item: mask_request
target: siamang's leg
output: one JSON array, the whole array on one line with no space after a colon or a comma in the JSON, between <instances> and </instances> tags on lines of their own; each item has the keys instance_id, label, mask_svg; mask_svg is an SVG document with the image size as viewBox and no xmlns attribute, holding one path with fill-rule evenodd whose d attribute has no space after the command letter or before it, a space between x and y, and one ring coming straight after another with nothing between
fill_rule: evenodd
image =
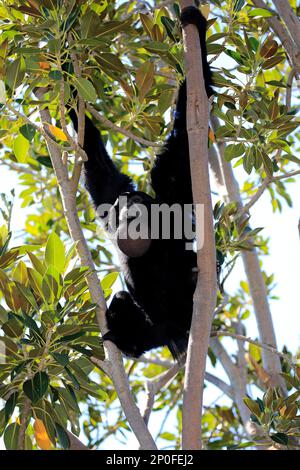
<instances>
[{"instance_id":1,"label":"siamang's leg","mask_svg":"<svg viewBox=\"0 0 300 470\"><path fill-rule=\"evenodd\" d=\"M107 326L109 331L103 336L103 340L110 340L126 355L132 357L138 357L146 351L165 344L165 332L162 326L158 327L154 326L145 313L134 301L130 294L124 291L119 291L114 297L106 313Z\"/></svg>"},{"instance_id":2,"label":"siamang's leg","mask_svg":"<svg viewBox=\"0 0 300 470\"><path fill-rule=\"evenodd\" d=\"M185 204L189 204L193 203L191 184L188 137L186 123L186 111L187 99L186 80L180 86L177 102L173 130L167 141L165 149L161 154L157 156L156 161L151 173L152 185L158 200L170 204L176 203ZM181 22L183 27L189 24L195 24L198 28L200 40L205 86L208 97L212 96L212 80L210 68L207 59L206 43L205 39L206 31L206 20L197 8L192 6L182 10L181 17Z\"/></svg>"},{"instance_id":3,"label":"siamang's leg","mask_svg":"<svg viewBox=\"0 0 300 470\"><path fill-rule=\"evenodd\" d=\"M86 115L85 120L85 126L84 149L88 157L88 161L84 165L85 184L91 196L96 207L102 204L113 204L121 193L133 190L133 184L130 178L126 175L121 173L112 161L108 154L102 141L100 133L91 120ZM74 110L70 110L70 116L76 131L78 126L77 120L77 116Z\"/></svg>"}]
</instances>

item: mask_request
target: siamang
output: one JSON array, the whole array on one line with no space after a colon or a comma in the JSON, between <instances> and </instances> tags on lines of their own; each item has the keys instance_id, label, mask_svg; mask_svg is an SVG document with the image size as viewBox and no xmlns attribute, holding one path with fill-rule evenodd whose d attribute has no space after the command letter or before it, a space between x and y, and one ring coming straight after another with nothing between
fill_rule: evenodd
<instances>
[{"instance_id":1,"label":"siamang","mask_svg":"<svg viewBox=\"0 0 300 470\"><path fill-rule=\"evenodd\" d=\"M193 294L195 289L197 276L197 261L195 251L186 249L186 238L176 239L176 237L152 239L150 235L142 239L122 238L120 232L132 218L129 214L129 208L142 204L149 210L153 204L169 204L192 205L193 201L190 170L188 137L186 125L186 106L187 102L186 81L180 85L177 101L173 129L162 152L157 156L151 172L151 184L156 198L136 190L130 177L120 172L110 158L101 139L101 135L90 119L86 117L84 147L89 159L84 166L85 184L96 207L105 204L111 204L117 213L116 225L110 224L110 210L106 217L106 229L113 231L115 244L128 291L120 291L114 296L106 313L108 331L103 337L104 341L112 341L128 357L138 357L146 351L162 346L167 346L175 359L186 350L193 308ZM181 23L183 27L189 24L196 25L199 32L206 93L209 98L212 94L212 75L207 61L206 40L206 20L196 7L188 7L181 11ZM120 196L126 196L128 205L121 209L119 204ZM75 111L69 113L76 130L78 125Z\"/></svg>"}]
</instances>

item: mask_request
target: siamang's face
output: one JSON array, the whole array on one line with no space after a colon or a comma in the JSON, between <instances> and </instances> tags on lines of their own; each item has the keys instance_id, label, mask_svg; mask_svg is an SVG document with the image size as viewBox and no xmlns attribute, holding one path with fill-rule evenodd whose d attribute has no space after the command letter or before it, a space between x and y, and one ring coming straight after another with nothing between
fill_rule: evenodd
<instances>
[{"instance_id":1,"label":"siamang's face","mask_svg":"<svg viewBox=\"0 0 300 470\"><path fill-rule=\"evenodd\" d=\"M109 214L109 229L115 234L118 247L127 257L139 257L144 255L149 249L151 245L150 227L151 205L155 202L152 197L140 191L121 193Z\"/></svg>"}]
</instances>

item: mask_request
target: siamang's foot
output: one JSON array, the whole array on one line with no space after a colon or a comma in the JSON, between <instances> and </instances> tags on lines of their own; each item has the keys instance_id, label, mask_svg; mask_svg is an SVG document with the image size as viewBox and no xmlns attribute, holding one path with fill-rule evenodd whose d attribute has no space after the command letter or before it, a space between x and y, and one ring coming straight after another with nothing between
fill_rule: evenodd
<instances>
[{"instance_id":1,"label":"siamang's foot","mask_svg":"<svg viewBox=\"0 0 300 470\"><path fill-rule=\"evenodd\" d=\"M184 27L190 24L194 24L195 25L199 28L206 30L206 20L202 14L199 9L194 6L188 6L190 7L183 8L181 12L180 19L182 27Z\"/></svg>"},{"instance_id":2,"label":"siamang's foot","mask_svg":"<svg viewBox=\"0 0 300 470\"><path fill-rule=\"evenodd\" d=\"M156 330L148 319L144 311L136 304L131 296L128 292L122 291L115 295L106 313L107 325L109 330L103 337L104 342L108 340L114 343L126 356L133 357L138 357L148 350L159 345L156 336Z\"/></svg>"}]
</instances>

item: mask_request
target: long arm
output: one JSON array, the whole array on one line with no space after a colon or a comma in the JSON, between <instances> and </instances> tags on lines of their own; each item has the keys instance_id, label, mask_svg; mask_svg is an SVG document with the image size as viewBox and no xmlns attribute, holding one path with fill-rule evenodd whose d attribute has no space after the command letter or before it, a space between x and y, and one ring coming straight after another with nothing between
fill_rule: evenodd
<instances>
[{"instance_id":1,"label":"long arm","mask_svg":"<svg viewBox=\"0 0 300 470\"><path fill-rule=\"evenodd\" d=\"M178 95L173 129L171 134L167 141L165 149L157 158L151 173L152 186L159 202L189 204L193 202L190 170L188 137L186 123L186 109L187 99L186 80L180 86ZM201 49L203 71L206 91L209 98L212 94L212 74L207 60L206 39L206 28L207 24L206 20L201 13L196 7L189 7L182 10L181 17L181 23L183 27L188 24L196 24L199 34Z\"/></svg>"},{"instance_id":2,"label":"long arm","mask_svg":"<svg viewBox=\"0 0 300 470\"><path fill-rule=\"evenodd\" d=\"M102 141L100 133L91 120L86 115L85 122L85 128L84 149L88 157L88 161L84 165L84 169L85 185L91 196L96 207L103 203L113 204L121 193L133 190L133 184L131 179L126 175L119 171L109 156ZM77 132L78 125L77 116L74 110L70 110L70 117Z\"/></svg>"}]
</instances>

